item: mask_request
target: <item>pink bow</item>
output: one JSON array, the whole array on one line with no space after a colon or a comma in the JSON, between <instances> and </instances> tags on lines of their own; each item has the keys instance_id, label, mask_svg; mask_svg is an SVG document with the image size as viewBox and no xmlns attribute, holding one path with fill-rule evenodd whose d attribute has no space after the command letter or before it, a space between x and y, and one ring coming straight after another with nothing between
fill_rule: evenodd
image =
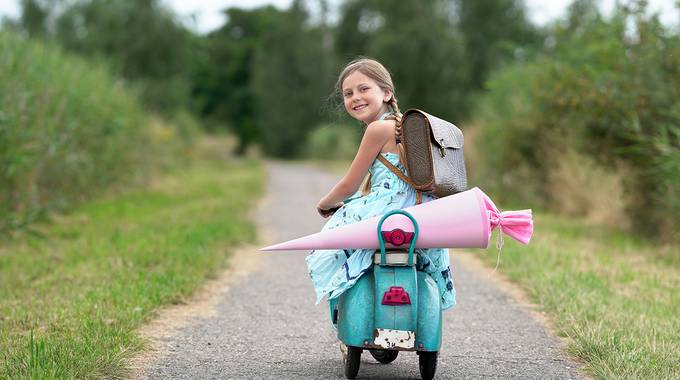
<instances>
[{"instance_id":1,"label":"pink bow","mask_svg":"<svg viewBox=\"0 0 680 380\"><path fill-rule=\"evenodd\" d=\"M506 234L522 244L528 244L533 233L532 209L528 209L516 211L508 211L500 212L490 198L485 197L485 203L489 217L490 224L492 230L498 226L500 234Z\"/></svg>"}]
</instances>

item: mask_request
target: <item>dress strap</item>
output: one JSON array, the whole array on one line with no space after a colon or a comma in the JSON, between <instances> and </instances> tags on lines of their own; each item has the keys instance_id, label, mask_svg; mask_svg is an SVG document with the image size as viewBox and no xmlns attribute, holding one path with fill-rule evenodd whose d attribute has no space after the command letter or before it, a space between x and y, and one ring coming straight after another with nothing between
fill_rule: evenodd
<instances>
[{"instance_id":1,"label":"dress strap","mask_svg":"<svg viewBox=\"0 0 680 380\"><path fill-rule=\"evenodd\" d=\"M380 116L379 120L384 120L384 118L394 113L394 111L391 106L388 105L388 110Z\"/></svg>"}]
</instances>

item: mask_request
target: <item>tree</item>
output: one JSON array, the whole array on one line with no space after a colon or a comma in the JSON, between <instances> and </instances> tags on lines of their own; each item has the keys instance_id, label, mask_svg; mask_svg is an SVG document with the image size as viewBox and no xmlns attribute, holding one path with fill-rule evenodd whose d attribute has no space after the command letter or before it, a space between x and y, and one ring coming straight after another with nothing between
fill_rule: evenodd
<instances>
[{"instance_id":1,"label":"tree","mask_svg":"<svg viewBox=\"0 0 680 380\"><path fill-rule=\"evenodd\" d=\"M197 100L198 112L210 120L209 128L214 130L228 126L239 139L238 153L243 153L248 146L261 138L257 124L256 95L252 86L253 68L256 51L267 31L275 25L278 19L284 17L283 13L270 5L250 10L231 8L224 10L228 21L222 27L208 35L205 40L206 52L205 60L200 63L194 77L193 95Z\"/></svg>"},{"instance_id":2,"label":"tree","mask_svg":"<svg viewBox=\"0 0 680 380\"><path fill-rule=\"evenodd\" d=\"M331 84L330 78L324 77L324 65L319 63L323 56L323 34L319 28L314 28L308 25L308 15L301 1L294 1L291 6L265 33L257 49L253 69L253 88L256 95L257 121L265 150L274 155L284 157L293 157L301 152L308 132L314 128L322 119L320 107Z\"/></svg>"},{"instance_id":3,"label":"tree","mask_svg":"<svg viewBox=\"0 0 680 380\"><path fill-rule=\"evenodd\" d=\"M157 0L78 0L74 1L54 0L22 0L21 26L32 37L42 37L54 39L67 49L82 55L105 60L124 78L134 81L142 90L143 101L155 108L170 112L187 104L189 99L189 73L196 55L197 38L176 20L174 15Z\"/></svg>"},{"instance_id":4,"label":"tree","mask_svg":"<svg viewBox=\"0 0 680 380\"><path fill-rule=\"evenodd\" d=\"M489 74L503 63L513 61L521 50L539 46L542 40L541 34L528 20L524 3L519 0L456 0L459 29L464 39L466 60L469 64L469 89L474 90L482 89Z\"/></svg>"}]
</instances>

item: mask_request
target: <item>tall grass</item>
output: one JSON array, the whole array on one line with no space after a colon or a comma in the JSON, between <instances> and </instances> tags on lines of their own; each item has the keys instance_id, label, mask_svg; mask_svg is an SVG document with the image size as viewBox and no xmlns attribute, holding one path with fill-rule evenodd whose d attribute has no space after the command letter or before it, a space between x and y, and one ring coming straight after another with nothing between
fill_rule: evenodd
<instances>
[{"instance_id":1,"label":"tall grass","mask_svg":"<svg viewBox=\"0 0 680 380\"><path fill-rule=\"evenodd\" d=\"M0 138L0 234L27 225L48 210L63 209L89 198L114 184L125 183L144 176L154 155L148 118L133 95L101 65L95 65L64 53L57 48L41 42L24 40L21 36L5 31L0 31Z\"/></svg>"}]
</instances>

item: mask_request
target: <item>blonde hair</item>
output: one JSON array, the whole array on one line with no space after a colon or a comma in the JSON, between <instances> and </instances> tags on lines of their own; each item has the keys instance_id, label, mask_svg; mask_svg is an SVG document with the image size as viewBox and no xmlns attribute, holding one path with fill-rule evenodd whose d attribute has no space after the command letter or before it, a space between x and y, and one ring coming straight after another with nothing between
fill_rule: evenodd
<instances>
[{"instance_id":1,"label":"blonde hair","mask_svg":"<svg viewBox=\"0 0 680 380\"><path fill-rule=\"evenodd\" d=\"M402 143L400 143L402 130L402 115L399 109L394 87L390 73L383 65L376 60L366 57L360 57L347 64L340 74L336 86L339 93L342 94L342 84L347 77L357 71L375 81L382 91L388 90L392 93L391 99L387 102L393 113L385 118L389 120L395 120L395 134L400 162L404 155ZM362 187L362 195L366 195L370 192L371 184L371 176L369 172Z\"/></svg>"}]
</instances>

